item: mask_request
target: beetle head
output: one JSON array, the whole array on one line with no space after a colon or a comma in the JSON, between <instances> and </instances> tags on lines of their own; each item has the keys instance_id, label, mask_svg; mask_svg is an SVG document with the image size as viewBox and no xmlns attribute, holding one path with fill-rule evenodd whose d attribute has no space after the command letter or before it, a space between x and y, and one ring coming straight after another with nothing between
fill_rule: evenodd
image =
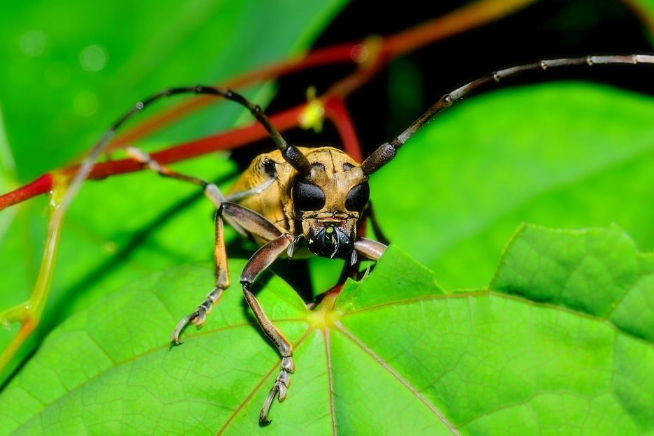
<instances>
[{"instance_id":1,"label":"beetle head","mask_svg":"<svg viewBox=\"0 0 654 436\"><path fill-rule=\"evenodd\" d=\"M368 179L358 164L342 151L330 148L323 148L306 156L311 161L311 171L306 176L298 175L294 182L292 195L296 219L301 221L302 230L310 251L322 257L337 258L346 258L353 252L356 235L356 224L368 202L369 196Z\"/></svg>"}]
</instances>

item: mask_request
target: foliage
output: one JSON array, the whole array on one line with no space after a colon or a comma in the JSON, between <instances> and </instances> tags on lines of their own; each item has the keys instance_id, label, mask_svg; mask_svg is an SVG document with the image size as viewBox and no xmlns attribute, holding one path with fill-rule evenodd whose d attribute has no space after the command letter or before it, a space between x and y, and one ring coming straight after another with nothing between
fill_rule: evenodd
<instances>
[{"instance_id":1,"label":"foliage","mask_svg":"<svg viewBox=\"0 0 654 436\"><path fill-rule=\"evenodd\" d=\"M372 182L372 198L387 236L435 271L440 282L447 288L480 287L489 281L500 258L501 247L521 222L560 227L606 226L616 222L647 249L654 249L654 209L645 207L654 196L654 172L651 167L654 154L654 102L650 96L639 95L601 85L577 82L543 84L494 92L456 107L416 135L402 150L393 166L383 169ZM414 174L430 174L408 189L397 180L411 180Z\"/></svg>"},{"instance_id":2,"label":"foliage","mask_svg":"<svg viewBox=\"0 0 654 436\"><path fill-rule=\"evenodd\" d=\"M149 276L76 313L53 332L35 357L4 392L0 424L7 434L70 434L87 430L94 434L259 434L475 434L506 435L561 434L636 435L654 431L654 383L650 373L654 365L654 256L638 254L633 242L616 227L607 230L555 231L529 226L521 228L508 248L492 282L487 290L447 293L437 286L432 273L391 247L370 276L346 286L333 307L329 298L315 311L309 311L291 287L269 274L260 295L262 304L295 346L296 370L286 403L273 407L273 424L261 430L257 424L258 411L279 368L277 352L265 343L236 288L226 294L203 330L187 333L185 344L170 350L165 336L151 333L164 330L182 316L213 275L210 266L184 266ZM237 275L244 262L232 262L231 273Z\"/></svg>"},{"instance_id":3,"label":"foliage","mask_svg":"<svg viewBox=\"0 0 654 436\"><path fill-rule=\"evenodd\" d=\"M291 287L270 273L260 291L263 306L295 344L297 370L285 404L272 406L273 425L260 430L256 416L280 362L246 310L237 286L229 290L200 332L186 331L186 344L168 351L167 335L177 320L199 301L212 284L210 257L211 210L194 188L142 173L86 184L67 217L53 292L39 332L17 358L16 365L49 334L38 350L0 393L0 434L255 434L334 434L368 434L645 434L654 430L652 327L652 256L637 253L634 243L619 230L551 231L531 226L521 227L502 257L502 248L521 222L568 228L620 225L644 251L654 250L650 201L654 193L652 162L654 101L648 97L602 85L567 82L499 90L451 109L409 141L393 163L371 178L373 201L383 228L395 245L362 283L349 282L334 307L309 312ZM146 94L169 85L217 81L305 48L344 2L261 4L257 2L206 2L206 9L152 10L153 2L140 3L122 24L135 32L115 32L116 17L88 15L80 1L64 10L44 0L22 10L9 3L0 6L0 35L6 51L16 50L38 31L70 39L63 17L85 17L70 52L48 52L52 39L37 57L27 53L0 78L0 99L5 110L8 142L0 135L0 191L78 156L123 109ZM26 299L37 267L43 236L42 201L0 212L0 309ZM76 60L84 47L100 44L110 53L104 72L69 71L69 84L58 88L49 75L38 93L49 97L37 105L20 91L35 72L46 71ZM240 109L220 104L167 131L144 145L153 148L236 124ZM227 184L236 166L219 155L177 165L177 169ZM265 86L247 92L260 103L269 100L273 87ZM335 269L317 261L312 267L329 284ZM233 283L245 261L229 258ZM99 28L106 39L90 41L83 36ZM216 42L216 28L227 41L240 41L239 47ZM0 350L16 329L0 332ZM145 43L144 33L155 34L154 43ZM252 16L277 18L253 23ZM261 15L251 10L269 6ZM232 255L241 246L230 244Z\"/></svg>"}]
</instances>

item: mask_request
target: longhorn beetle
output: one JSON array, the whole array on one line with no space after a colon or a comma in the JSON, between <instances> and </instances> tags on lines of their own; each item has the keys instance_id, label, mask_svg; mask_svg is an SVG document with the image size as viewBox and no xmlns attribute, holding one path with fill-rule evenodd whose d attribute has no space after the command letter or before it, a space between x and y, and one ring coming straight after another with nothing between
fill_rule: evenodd
<instances>
[{"instance_id":1,"label":"longhorn beetle","mask_svg":"<svg viewBox=\"0 0 654 436\"><path fill-rule=\"evenodd\" d=\"M292 346L281 331L271 322L251 291L251 287L259 274L281 256L305 256L313 254L323 257L344 259L354 266L359 256L375 261L385 252L386 244L357 236L357 222L370 214L368 177L395 157L398 151L414 133L441 112L472 93L510 77L536 71L575 66L590 66L604 64L654 64L654 55L629 55L625 56L594 56L546 60L499 70L468 83L445 95L397 137L381 145L360 164L339 149L330 147L302 148L289 144L275 128L259 106L230 90L204 86L181 87L168 89L139 102L116 122L96 145L79 169L75 179L78 183L84 179L116 130L133 115L161 98L178 94L200 94L221 97L244 106L266 130L278 149L259 155L241 175L228 193L223 194L216 185L192 176L176 172L158 163L142 150L132 147L127 149L128 154L143 165L162 176L198 185L217 209L215 221L215 245L216 279L214 287L196 309L178 322L171 335L172 344L179 344L181 332L191 323L201 326L225 289L230 285L227 269L225 245L223 238L223 221L227 221L240 234L253 238L260 246L246 265L239 279L247 304L253 312L260 327L279 352L281 359L280 371L262 407L259 418L261 424L267 424L269 410L276 397L281 403L285 398L294 368Z\"/></svg>"}]
</instances>

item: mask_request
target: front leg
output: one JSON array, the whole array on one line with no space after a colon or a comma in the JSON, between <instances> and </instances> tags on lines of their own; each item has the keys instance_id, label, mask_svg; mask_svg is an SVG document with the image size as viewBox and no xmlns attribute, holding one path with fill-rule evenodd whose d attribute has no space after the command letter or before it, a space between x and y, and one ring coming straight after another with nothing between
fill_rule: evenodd
<instances>
[{"instance_id":1,"label":"front leg","mask_svg":"<svg viewBox=\"0 0 654 436\"><path fill-rule=\"evenodd\" d=\"M180 344L180 336L185 327L191 323L195 323L198 328L202 326L206 320L207 316L219 299L223 291L228 288L230 284L228 274L226 253L223 232L223 222L221 214L219 210L215 218L215 241L214 256L216 268L215 272L216 276L216 283L214 288L194 311L180 320L171 334L171 344L176 345Z\"/></svg>"},{"instance_id":2,"label":"front leg","mask_svg":"<svg viewBox=\"0 0 654 436\"><path fill-rule=\"evenodd\" d=\"M171 341L174 346L180 344L179 338L181 333L188 324L195 323L198 328L204 324L207 316L220 297L223 291L230 286L227 265L227 259L223 231L223 217L231 220L242 229L249 233L267 241L273 240L283 234L275 225L262 216L240 205L227 202L223 202L219 206L216 216L214 259L216 263L216 285L201 304L191 313L179 321L171 336Z\"/></svg>"},{"instance_id":3,"label":"front leg","mask_svg":"<svg viewBox=\"0 0 654 436\"><path fill-rule=\"evenodd\" d=\"M364 238L358 238L354 244L355 252L360 255L369 260L378 261L383 254L387 248L387 245L377 241L371 240Z\"/></svg>"},{"instance_id":4,"label":"front leg","mask_svg":"<svg viewBox=\"0 0 654 436\"><path fill-rule=\"evenodd\" d=\"M246 301L253 312L261 328L277 349L282 358L280 371L261 410L259 418L260 424L264 425L269 423L267 416L272 403L276 396L281 403L285 399L287 389L290 383L290 375L294 370L294 364L292 358L292 346L282 333L268 318L254 295L250 290L251 286L258 275L275 261L293 242L293 238L290 234L286 233L273 240L259 249L252 257L244 269L240 279Z\"/></svg>"}]
</instances>

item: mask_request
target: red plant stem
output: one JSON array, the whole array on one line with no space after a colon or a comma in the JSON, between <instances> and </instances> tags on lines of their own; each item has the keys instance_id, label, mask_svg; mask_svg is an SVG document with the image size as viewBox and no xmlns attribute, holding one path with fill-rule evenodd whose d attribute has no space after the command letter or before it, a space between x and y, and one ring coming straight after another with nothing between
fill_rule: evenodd
<instances>
[{"instance_id":1,"label":"red plant stem","mask_svg":"<svg viewBox=\"0 0 654 436\"><path fill-rule=\"evenodd\" d=\"M32 182L6 194L0 196L0 210L15 204L19 203L35 196L47 193L52 189L53 183L52 173L46 173Z\"/></svg>"},{"instance_id":2,"label":"red plant stem","mask_svg":"<svg viewBox=\"0 0 654 436\"><path fill-rule=\"evenodd\" d=\"M260 124L253 124L248 126L231 130L178 145L152 154L152 158L163 164L168 164L222 150L230 150L269 136ZM38 195L48 193L53 187L53 173L47 173L33 182L7 194L0 196L0 210ZM144 166L133 159L120 159L96 164L89 174L89 179L103 179L112 175L140 171ZM297 126L299 115L306 105L302 104L271 117L272 122L278 130L284 131ZM73 166L57 172L63 176L72 177L76 172L79 166Z\"/></svg>"},{"instance_id":3,"label":"red plant stem","mask_svg":"<svg viewBox=\"0 0 654 436\"><path fill-rule=\"evenodd\" d=\"M355 160L362 161L360 146L343 101L347 95L368 81L391 59L429 44L477 26L483 25L538 0L480 0L443 16L381 40L378 54L374 53L369 65L363 65L353 74L337 82L325 95L326 114L334 123L343 139L346 150ZM258 81L281 76L306 69L334 63L359 62L355 50L361 43L345 43L311 52L303 58L280 62L241 76L218 86L236 88ZM155 159L164 164L194 157L214 151L234 148L266 136L261 127L254 125L245 128L237 129L183 144L152 154ZM120 136L108 148L114 149L140 138L189 113L210 103L213 99L199 98L184 103L154 116L138 126ZM70 176L76 171L77 165L60 171L47 173L33 182L6 194L0 196L0 210L38 195L49 192L52 188L52 175L58 172ZM141 166L133 160L127 159L97 164L88 178L99 179L118 174L141 170ZM302 105L271 118L280 131L297 126L297 117L302 109Z\"/></svg>"},{"instance_id":4,"label":"red plant stem","mask_svg":"<svg viewBox=\"0 0 654 436\"><path fill-rule=\"evenodd\" d=\"M231 150L263 138L267 138L268 134L262 126L257 123L245 127L233 129L228 131L191 141L151 154L152 158L162 164L168 164L222 150ZM96 164L89 175L89 179L101 179L112 175L138 171L144 166L133 159L122 159L114 161ZM306 105L302 104L271 117L271 121L278 130L284 131L297 126L299 115ZM73 167L64 170L71 175L75 174L77 167Z\"/></svg>"},{"instance_id":5,"label":"red plant stem","mask_svg":"<svg viewBox=\"0 0 654 436\"><path fill-rule=\"evenodd\" d=\"M256 123L248 126L231 130L207 137L188 142L151 154L152 158L162 164L168 164L222 150L231 150L268 136L264 128L260 124ZM327 98L325 103L326 111L335 124L343 139L346 150L355 160L361 161L361 150L351 121L342 100L335 98ZM47 173L33 182L7 194L0 196L0 210L38 195L50 192L53 187L53 173ZM89 174L88 179L96 180L119 174L139 171L143 168L142 164L132 159L121 159L96 164ZM284 131L298 126L298 119L306 104L302 104L270 117L271 121L279 131ZM72 177L76 172L79 166L73 166L59 171L62 176Z\"/></svg>"},{"instance_id":6,"label":"red plant stem","mask_svg":"<svg viewBox=\"0 0 654 436\"><path fill-rule=\"evenodd\" d=\"M336 97L332 97L327 99L324 104L325 113L325 117L332 121L343 141L343 149L352 158L359 163L363 161L363 156L361 147L352 121L344 101L340 98Z\"/></svg>"},{"instance_id":7,"label":"red plant stem","mask_svg":"<svg viewBox=\"0 0 654 436\"><path fill-rule=\"evenodd\" d=\"M380 57L385 59L379 66L394 58L453 35L490 22L538 0L481 0L422 24L383 39ZM279 77L308 69L335 63L358 62L355 50L366 42L350 42L315 50L309 53L305 57L287 61L283 61L243 75L230 81L215 85L230 88L239 88L258 81ZM209 104L216 100L208 97L188 101L152 117L146 121L121 135L109 146L109 150L115 149L153 132L179 118ZM358 82L350 84L345 80L345 91L342 95L347 95Z\"/></svg>"},{"instance_id":8,"label":"red plant stem","mask_svg":"<svg viewBox=\"0 0 654 436\"><path fill-rule=\"evenodd\" d=\"M263 80L279 77L303 70L336 63L355 62L353 55L353 50L359 43L346 43L313 51L302 58L277 63L269 66L243 75L227 82L216 84L215 86L225 88L239 88ZM210 104L216 102L215 98L209 97L201 97L180 104L168 110L155 115L139 125L118 136L107 149L112 150L134 141L156 130L185 115Z\"/></svg>"},{"instance_id":9,"label":"red plant stem","mask_svg":"<svg viewBox=\"0 0 654 436\"><path fill-rule=\"evenodd\" d=\"M390 36L385 39L384 46L385 53L392 58L418 49L426 45L483 25L490 23L538 0L481 0L462 7L442 16Z\"/></svg>"}]
</instances>

